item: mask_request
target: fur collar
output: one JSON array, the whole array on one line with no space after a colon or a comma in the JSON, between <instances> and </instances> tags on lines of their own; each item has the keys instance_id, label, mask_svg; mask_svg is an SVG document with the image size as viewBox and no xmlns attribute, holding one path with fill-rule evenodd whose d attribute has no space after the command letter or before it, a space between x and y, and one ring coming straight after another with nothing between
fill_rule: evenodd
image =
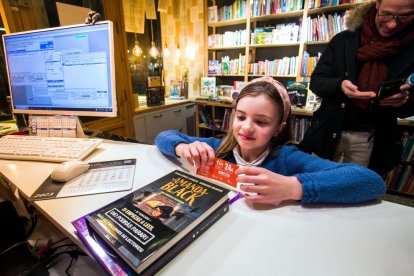
<instances>
[{"instance_id":1,"label":"fur collar","mask_svg":"<svg viewBox=\"0 0 414 276\"><path fill-rule=\"evenodd\" d=\"M356 30L361 26L363 22L364 16L371 7L371 6L375 5L375 2L371 2L373 3L362 4L355 8L351 14L350 14L346 20L345 24L348 29L352 32Z\"/></svg>"}]
</instances>

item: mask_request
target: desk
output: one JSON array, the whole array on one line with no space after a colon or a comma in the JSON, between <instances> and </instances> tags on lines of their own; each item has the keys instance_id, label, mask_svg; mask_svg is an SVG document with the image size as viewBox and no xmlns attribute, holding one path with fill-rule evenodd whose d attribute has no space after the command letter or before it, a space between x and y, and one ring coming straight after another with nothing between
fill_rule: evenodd
<instances>
[{"instance_id":1,"label":"desk","mask_svg":"<svg viewBox=\"0 0 414 276\"><path fill-rule=\"evenodd\" d=\"M383 201L378 203L358 206L339 207L320 205L305 207L298 204L288 205L270 210L251 210L242 199L231 205L230 211L161 271L161 275L362 275L413 275L414 267L414 208ZM137 158L137 165L134 182L134 189L142 186L177 168L177 164L160 154L154 146L120 142L106 141L85 160L90 161L100 161L131 158ZM40 201L36 201L32 204L63 232L84 249L74 232L72 221L128 193L122 192ZM48 176L56 163L0 160L0 171L27 199Z\"/></svg>"}]
</instances>

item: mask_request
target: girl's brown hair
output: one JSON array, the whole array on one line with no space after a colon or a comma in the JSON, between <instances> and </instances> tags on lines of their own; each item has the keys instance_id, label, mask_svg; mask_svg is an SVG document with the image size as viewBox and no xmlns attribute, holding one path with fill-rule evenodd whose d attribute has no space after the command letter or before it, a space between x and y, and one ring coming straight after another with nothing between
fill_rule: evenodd
<instances>
[{"instance_id":1,"label":"girl's brown hair","mask_svg":"<svg viewBox=\"0 0 414 276\"><path fill-rule=\"evenodd\" d=\"M240 93L236 101L236 110L239 100L247 96L251 96L254 97L262 95L266 96L271 100L275 102L279 108L278 110L279 120L278 124L281 124L284 112L284 107L282 99L280 94L274 85L268 82L264 81L259 81L250 83L243 88ZM290 141L291 141L291 128L290 109L289 114L284 128L276 137L272 137L269 144L269 150L271 155L276 155L280 147ZM234 136L232 124L234 117L234 113L231 122L231 126L226 136L216 152L216 157L223 158L229 155L237 144L237 140Z\"/></svg>"}]
</instances>

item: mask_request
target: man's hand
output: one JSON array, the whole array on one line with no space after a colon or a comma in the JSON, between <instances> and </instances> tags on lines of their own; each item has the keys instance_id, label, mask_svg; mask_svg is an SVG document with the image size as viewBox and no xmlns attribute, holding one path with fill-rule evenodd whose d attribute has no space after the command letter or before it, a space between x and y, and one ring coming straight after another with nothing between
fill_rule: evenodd
<instances>
[{"instance_id":1,"label":"man's hand","mask_svg":"<svg viewBox=\"0 0 414 276\"><path fill-rule=\"evenodd\" d=\"M376 93L372 91L359 91L357 86L352 83L352 82L348 80L344 80L341 84L341 88L343 92L347 97L357 99L370 99L375 97L376 95Z\"/></svg>"},{"instance_id":2,"label":"man's hand","mask_svg":"<svg viewBox=\"0 0 414 276\"><path fill-rule=\"evenodd\" d=\"M400 87L400 93L398 93L380 100L380 105L383 106L387 106L398 107L406 103L409 98L409 93L408 88L409 90L410 86L409 84L405 84Z\"/></svg>"}]
</instances>

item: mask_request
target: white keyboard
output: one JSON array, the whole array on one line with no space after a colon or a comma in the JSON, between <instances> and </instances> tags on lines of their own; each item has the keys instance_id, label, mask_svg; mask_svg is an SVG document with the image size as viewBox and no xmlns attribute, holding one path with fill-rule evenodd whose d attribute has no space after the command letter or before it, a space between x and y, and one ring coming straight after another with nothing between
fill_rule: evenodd
<instances>
[{"instance_id":1,"label":"white keyboard","mask_svg":"<svg viewBox=\"0 0 414 276\"><path fill-rule=\"evenodd\" d=\"M101 139L76 138L58 137L22 136L24 135L8 135L0 138L0 159L30 160L37 161L62 162L72 160L82 160L94 150L102 141Z\"/></svg>"}]
</instances>

